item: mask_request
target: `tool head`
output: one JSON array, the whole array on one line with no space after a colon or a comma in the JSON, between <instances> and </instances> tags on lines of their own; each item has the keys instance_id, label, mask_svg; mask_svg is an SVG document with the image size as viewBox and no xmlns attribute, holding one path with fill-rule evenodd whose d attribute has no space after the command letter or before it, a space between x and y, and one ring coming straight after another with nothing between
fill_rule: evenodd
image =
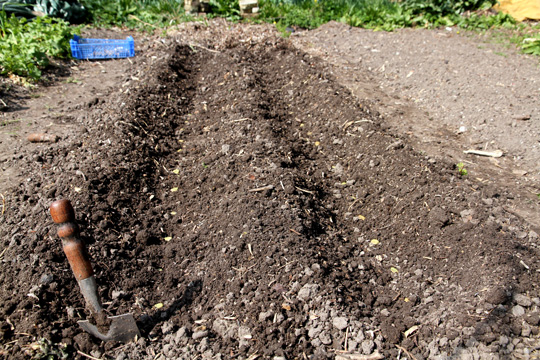
<instances>
[{"instance_id":1,"label":"tool head","mask_svg":"<svg viewBox=\"0 0 540 360\"><path fill-rule=\"evenodd\" d=\"M137 326L134 318L132 314L125 314L117 316L109 317L108 318L111 322L109 330L106 335L102 334L97 327L86 320L77 321L82 329L94 336L104 341L114 341L126 343L134 339L141 336L140 332Z\"/></svg>"}]
</instances>

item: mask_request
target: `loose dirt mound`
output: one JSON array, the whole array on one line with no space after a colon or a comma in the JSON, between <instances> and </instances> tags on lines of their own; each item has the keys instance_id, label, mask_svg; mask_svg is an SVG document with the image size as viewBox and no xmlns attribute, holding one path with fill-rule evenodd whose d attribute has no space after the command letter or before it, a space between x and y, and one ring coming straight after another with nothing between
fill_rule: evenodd
<instances>
[{"instance_id":1,"label":"loose dirt mound","mask_svg":"<svg viewBox=\"0 0 540 360\"><path fill-rule=\"evenodd\" d=\"M41 149L40 157L19 162L33 177L20 185L9 200L2 218L1 311L4 358L24 358L26 353L37 353L37 339L68 344L66 350L54 345L47 350L122 359L187 358L331 358L346 351L368 355L380 353L389 358L432 358L438 355L505 356L513 352L531 353L538 330L538 236L503 209L507 195L492 187L461 178L450 163L439 163L416 152L405 140L387 134L385 120L337 84L330 70L320 61L293 48L286 41L270 37L254 41L229 41L220 51L181 43L158 55L159 60L138 63L138 72L124 85L122 93L93 101L87 115L76 120L84 130L82 135ZM76 320L88 315L46 209L56 198L71 198L91 255L103 298L111 314L134 313L144 337L129 345L103 344L79 330Z\"/></svg>"}]
</instances>

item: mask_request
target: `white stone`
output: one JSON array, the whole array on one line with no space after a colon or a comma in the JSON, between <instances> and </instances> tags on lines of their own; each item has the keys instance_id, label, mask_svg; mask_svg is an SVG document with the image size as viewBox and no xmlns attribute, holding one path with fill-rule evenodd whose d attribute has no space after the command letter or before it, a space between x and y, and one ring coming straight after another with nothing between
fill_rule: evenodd
<instances>
[{"instance_id":1,"label":"white stone","mask_svg":"<svg viewBox=\"0 0 540 360\"><path fill-rule=\"evenodd\" d=\"M343 330L347 328L348 324L348 319L344 317L334 317L332 321L334 327L340 330Z\"/></svg>"},{"instance_id":2,"label":"white stone","mask_svg":"<svg viewBox=\"0 0 540 360\"><path fill-rule=\"evenodd\" d=\"M518 317L520 317L524 315L525 313L525 311L523 307L519 305L517 305L513 307L511 311L512 311L513 316Z\"/></svg>"}]
</instances>

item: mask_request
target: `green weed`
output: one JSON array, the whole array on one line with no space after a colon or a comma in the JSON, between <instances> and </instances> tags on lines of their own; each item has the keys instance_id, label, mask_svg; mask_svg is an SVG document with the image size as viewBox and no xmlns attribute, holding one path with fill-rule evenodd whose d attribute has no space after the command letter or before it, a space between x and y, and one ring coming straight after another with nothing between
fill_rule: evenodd
<instances>
[{"instance_id":1,"label":"green weed","mask_svg":"<svg viewBox=\"0 0 540 360\"><path fill-rule=\"evenodd\" d=\"M489 9L496 0L404 0L400 1L386 0L260 0L259 4L261 8L260 19L275 22L279 29L294 26L309 29L315 28L331 20L340 21L355 27L359 27L390 31L399 28L417 26L427 27L458 26L463 28L484 30L496 27L510 27L515 25L515 20L508 15L500 13L488 16L480 15L475 11Z\"/></svg>"},{"instance_id":2,"label":"green weed","mask_svg":"<svg viewBox=\"0 0 540 360\"><path fill-rule=\"evenodd\" d=\"M462 176L466 176L468 175L468 171L465 167L465 165L461 162L457 164L456 167L457 170L459 175Z\"/></svg>"},{"instance_id":3,"label":"green weed","mask_svg":"<svg viewBox=\"0 0 540 360\"><path fill-rule=\"evenodd\" d=\"M522 49L524 53L540 56L540 35L536 35L535 37L531 37L523 39L522 45Z\"/></svg>"},{"instance_id":4,"label":"green weed","mask_svg":"<svg viewBox=\"0 0 540 360\"><path fill-rule=\"evenodd\" d=\"M45 17L39 17L32 21L22 18L18 18L13 14L8 17L5 11L0 10L0 74L4 75L13 74L34 80L38 80L41 76L41 70L49 65L49 57L65 58L69 56L69 42L74 32L78 33L78 28L70 28L69 24L63 21Z\"/></svg>"},{"instance_id":5,"label":"green weed","mask_svg":"<svg viewBox=\"0 0 540 360\"><path fill-rule=\"evenodd\" d=\"M81 0L82 5L86 7L91 15L90 22L94 25L105 27L119 26L142 30L152 31L159 27L163 27L172 25L192 19L184 14L183 0Z\"/></svg>"},{"instance_id":6,"label":"green weed","mask_svg":"<svg viewBox=\"0 0 540 360\"><path fill-rule=\"evenodd\" d=\"M210 12L209 17L223 17L231 21L239 21L241 18L240 13L240 9L239 4L237 0L210 0Z\"/></svg>"},{"instance_id":7,"label":"green weed","mask_svg":"<svg viewBox=\"0 0 540 360\"><path fill-rule=\"evenodd\" d=\"M82 81L78 79L72 77L68 77L64 82L69 84L70 83L78 84L82 83Z\"/></svg>"}]
</instances>

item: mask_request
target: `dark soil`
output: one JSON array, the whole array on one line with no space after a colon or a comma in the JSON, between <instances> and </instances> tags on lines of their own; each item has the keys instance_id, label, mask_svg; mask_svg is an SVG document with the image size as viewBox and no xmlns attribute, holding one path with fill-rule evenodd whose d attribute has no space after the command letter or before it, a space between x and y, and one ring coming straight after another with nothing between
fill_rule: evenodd
<instances>
[{"instance_id":1,"label":"dark soil","mask_svg":"<svg viewBox=\"0 0 540 360\"><path fill-rule=\"evenodd\" d=\"M5 164L18 167L25 178L5 192L2 209L0 314L3 358L15 359L64 352L71 358L164 359L347 358L347 353L411 359L444 358L506 358L515 353L530 354L536 352L538 328L538 234L504 207L511 194L495 185L460 176L453 163L420 154L407 140L389 131L389 121L370 106L370 99L359 99L338 83L329 66L273 34L249 39L231 36L221 43L211 41L197 46L181 37L147 42L136 58L109 64L119 72L116 88L72 107L73 117L58 117L55 127L68 126L68 130L58 143L27 146ZM50 203L59 198L71 199L89 252L108 314L134 313L143 337L131 344L104 343L83 332L75 321L89 316L65 257L48 211Z\"/></svg>"}]
</instances>

